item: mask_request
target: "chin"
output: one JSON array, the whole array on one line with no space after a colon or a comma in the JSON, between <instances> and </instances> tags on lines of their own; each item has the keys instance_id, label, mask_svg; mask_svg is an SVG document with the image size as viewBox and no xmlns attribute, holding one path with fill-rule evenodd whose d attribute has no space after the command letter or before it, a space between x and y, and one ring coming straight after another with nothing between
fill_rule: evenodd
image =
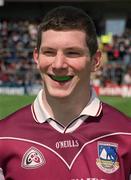
<instances>
[{"instance_id":1,"label":"chin","mask_svg":"<svg viewBox=\"0 0 131 180\"><path fill-rule=\"evenodd\" d=\"M48 93L47 93L50 97L54 98L63 99L69 97L71 94L72 93L67 91L63 91L59 90L61 91L57 91L53 90L55 91L48 91Z\"/></svg>"}]
</instances>

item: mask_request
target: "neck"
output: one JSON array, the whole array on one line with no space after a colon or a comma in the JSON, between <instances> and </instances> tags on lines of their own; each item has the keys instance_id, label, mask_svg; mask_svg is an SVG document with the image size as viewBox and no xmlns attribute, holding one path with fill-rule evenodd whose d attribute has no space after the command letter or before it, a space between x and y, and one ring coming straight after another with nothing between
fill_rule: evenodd
<instances>
[{"instance_id":1,"label":"neck","mask_svg":"<svg viewBox=\"0 0 131 180\"><path fill-rule=\"evenodd\" d=\"M60 122L61 124L65 126L71 122L72 120L78 116L87 104L90 98L90 91L85 91L85 93L81 93L79 96L77 93L77 97L73 96L75 97L58 98L47 96L44 91L43 94L43 99L44 105L49 114L56 120Z\"/></svg>"}]
</instances>

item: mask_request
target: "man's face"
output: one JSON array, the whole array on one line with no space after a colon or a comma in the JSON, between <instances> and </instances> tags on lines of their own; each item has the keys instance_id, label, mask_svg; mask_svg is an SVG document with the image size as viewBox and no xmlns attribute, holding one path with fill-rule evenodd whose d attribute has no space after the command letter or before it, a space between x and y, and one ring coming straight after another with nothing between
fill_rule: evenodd
<instances>
[{"instance_id":1,"label":"man's face","mask_svg":"<svg viewBox=\"0 0 131 180\"><path fill-rule=\"evenodd\" d=\"M48 30L44 32L43 31L41 44L39 52L36 48L34 51L34 58L37 64L37 66L40 71L44 85L44 88L47 95L58 98L62 98L69 97L74 95L78 96L77 95L81 93L85 94L83 92L88 90L89 89L90 79L90 75L91 71L94 71L98 63L99 59L98 55L94 55L91 59L90 55L89 50L86 44L86 34L82 31L77 30L61 31Z\"/></svg>"}]
</instances>

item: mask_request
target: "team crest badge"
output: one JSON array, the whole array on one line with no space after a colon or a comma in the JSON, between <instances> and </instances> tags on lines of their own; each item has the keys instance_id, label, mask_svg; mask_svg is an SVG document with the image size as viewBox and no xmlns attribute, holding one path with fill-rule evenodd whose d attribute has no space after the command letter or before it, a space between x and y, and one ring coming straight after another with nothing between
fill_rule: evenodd
<instances>
[{"instance_id":1,"label":"team crest badge","mask_svg":"<svg viewBox=\"0 0 131 180\"><path fill-rule=\"evenodd\" d=\"M104 172L109 174L113 173L119 169L119 162L116 160L118 160L117 153L118 145L115 143L114 143L98 142L98 157L99 157L96 161L97 166Z\"/></svg>"},{"instance_id":2,"label":"team crest badge","mask_svg":"<svg viewBox=\"0 0 131 180\"><path fill-rule=\"evenodd\" d=\"M45 164L46 163L45 159L43 155L39 150L34 147L32 147L26 151L22 159L21 167L22 166L24 168L28 169L32 169L37 168Z\"/></svg>"}]
</instances>

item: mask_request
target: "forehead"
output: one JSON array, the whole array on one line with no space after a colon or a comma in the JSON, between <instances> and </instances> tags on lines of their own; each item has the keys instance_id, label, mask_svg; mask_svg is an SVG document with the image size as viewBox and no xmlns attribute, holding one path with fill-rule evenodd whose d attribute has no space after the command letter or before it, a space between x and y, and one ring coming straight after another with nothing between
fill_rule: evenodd
<instances>
[{"instance_id":1,"label":"forehead","mask_svg":"<svg viewBox=\"0 0 131 180\"><path fill-rule=\"evenodd\" d=\"M72 46L85 47L86 45L86 33L84 31L76 30L60 31L51 30L47 30L42 33L42 38L41 45L44 46Z\"/></svg>"}]
</instances>

